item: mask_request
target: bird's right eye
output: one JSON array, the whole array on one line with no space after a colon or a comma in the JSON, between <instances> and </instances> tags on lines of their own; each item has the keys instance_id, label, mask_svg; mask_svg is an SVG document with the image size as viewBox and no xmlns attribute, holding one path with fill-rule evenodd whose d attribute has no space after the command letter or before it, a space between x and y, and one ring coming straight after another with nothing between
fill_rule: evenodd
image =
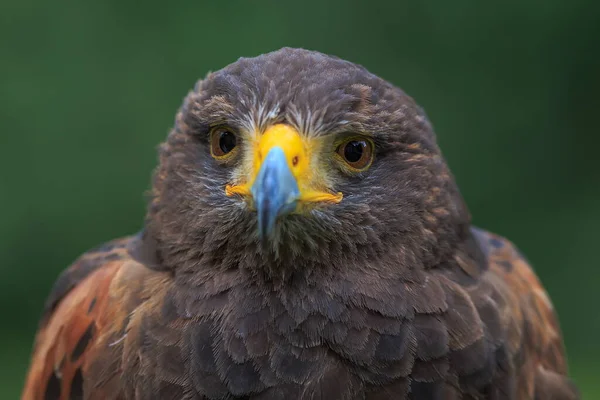
<instances>
[{"instance_id":1,"label":"bird's right eye","mask_svg":"<svg viewBox=\"0 0 600 400\"><path fill-rule=\"evenodd\" d=\"M219 159L224 159L232 155L237 145L237 137L230 128L215 128L211 134L211 153L214 158Z\"/></svg>"}]
</instances>

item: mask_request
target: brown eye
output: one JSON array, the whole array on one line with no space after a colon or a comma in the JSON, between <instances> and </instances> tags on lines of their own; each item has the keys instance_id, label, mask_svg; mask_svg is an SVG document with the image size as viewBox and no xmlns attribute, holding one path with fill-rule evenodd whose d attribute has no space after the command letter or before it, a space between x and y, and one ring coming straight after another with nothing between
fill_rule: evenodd
<instances>
[{"instance_id":1,"label":"brown eye","mask_svg":"<svg viewBox=\"0 0 600 400\"><path fill-rule=\"evenodd\" d=\"M227 129L216 129L213 133L211 139L211 151L213 156L218 158L226 156L234 150L237 144L237 138L235 134L231 131Z\"/></svg>"},{"instance_id":2,"label":"brown eye","mask_svg":"<svg viewBox=\"0 0 600 400\"><path fill-rule=\"evenodd\" d=\"M373 146L371 141L364 139L351 139L341 144L337 149L338 155L352 168L358 170L363 170L370 166L373 156Z\"/></svg>"}]
</instances>

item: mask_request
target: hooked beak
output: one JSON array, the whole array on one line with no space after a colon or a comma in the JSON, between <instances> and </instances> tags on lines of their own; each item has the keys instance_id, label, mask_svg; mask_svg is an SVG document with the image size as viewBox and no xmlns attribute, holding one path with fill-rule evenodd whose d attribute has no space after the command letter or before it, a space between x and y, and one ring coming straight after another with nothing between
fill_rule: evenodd
<instances>
[{"instance_id":1,"label":"hooked beak","mask_svg":"<svg viewBox=\"0 0 600 400\"><path fill-rule=\"evenodd\" d=\"M275 124L267 129L259 138L254 145L252 164L253 170L247 183L239 185L227 185L225 193L229 196L236 194L245 197L252 197L257 213L259 235L262 241L272 236L278 218L296 211L301 203L327 203L338 204L342 199L342 193L333 194L321 188L327 187L311 167L311 153L315 148L315 144L306 138L302 138L294 128L285 124Z\"/></svg>"},{"instance_id":2,"label":"hooked beak","mask_svg":"<svg viewBox=\"0 0 600 400\"><path fill-rule=\"evenodd\" d=\"M259 236L263 240L272 234L277 218L295 210L300 196L300 191L296 179L289 168L285 153L281 147L276 146L270 149L261 166L251 190L257 212Z\"/></svg>"}]
</instances>

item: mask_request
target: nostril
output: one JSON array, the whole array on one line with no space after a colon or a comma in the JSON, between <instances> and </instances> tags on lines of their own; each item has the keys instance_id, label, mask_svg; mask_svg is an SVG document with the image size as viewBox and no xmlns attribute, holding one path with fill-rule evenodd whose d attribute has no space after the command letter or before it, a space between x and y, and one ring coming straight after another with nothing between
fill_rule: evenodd
<instances>
[{"instance_id":1,"label":"nostril","mask_svg":"<svg viewBox=\"0 0 600 400\"><path fill-rule=\"evenodd\" d=\"M298 156L295 156L292 160L293 167L294 166L296 166L298 164L299 160Z\"/></svg>"}]
</instances>

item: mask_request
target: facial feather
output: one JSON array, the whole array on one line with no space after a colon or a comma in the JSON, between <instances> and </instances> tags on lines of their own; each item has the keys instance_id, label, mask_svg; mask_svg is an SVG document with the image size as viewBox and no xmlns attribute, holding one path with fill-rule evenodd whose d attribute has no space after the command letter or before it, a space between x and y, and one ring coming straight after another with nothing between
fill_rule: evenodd
<instances>
[{"instance_id":1,"label":"facial feather","mask_svg":"<svg viewBox=\"0 0 600 400\"><path fill-rule=\"evenodd\" d=\"M236 256L241 267L279 271L301 265L305 268L328 268L332 265L344 265L349 259L378 257L393 243L401 243L406 260L419 259L431 267L448 253L464 234L470 218L437 147L431 127L421 109L403 92L357 65L315 52L293 49L283 50L251 59L241 59L226 68L208 75L188 96L176 119L176 125L163 147L161 162L155 175L152 206L148 215L147 233L155 237L162 260L173 267L197 260L198 253L208 257L216 250ZM228 183L242 180L248 169L251 143L269 127L282 122L290 125L311 143L323 143L322 149L314 148L315 162L310 166L333 191L345 193L341 204L315 208L305 213L289 215L279 221L276 235L268 248L261 247L257 236L256 213L237 198L227 198L223 189ZM361 134L371 136L375 144L374 162L367 171L350 175L333 162L333 140L347 134ZM240 135L243 156L225 165L214 162L208 150L208 133L211 127L220 124L228 126ZM245 255L250 250L257 258Z\"/></svg>"}]
</instances>

